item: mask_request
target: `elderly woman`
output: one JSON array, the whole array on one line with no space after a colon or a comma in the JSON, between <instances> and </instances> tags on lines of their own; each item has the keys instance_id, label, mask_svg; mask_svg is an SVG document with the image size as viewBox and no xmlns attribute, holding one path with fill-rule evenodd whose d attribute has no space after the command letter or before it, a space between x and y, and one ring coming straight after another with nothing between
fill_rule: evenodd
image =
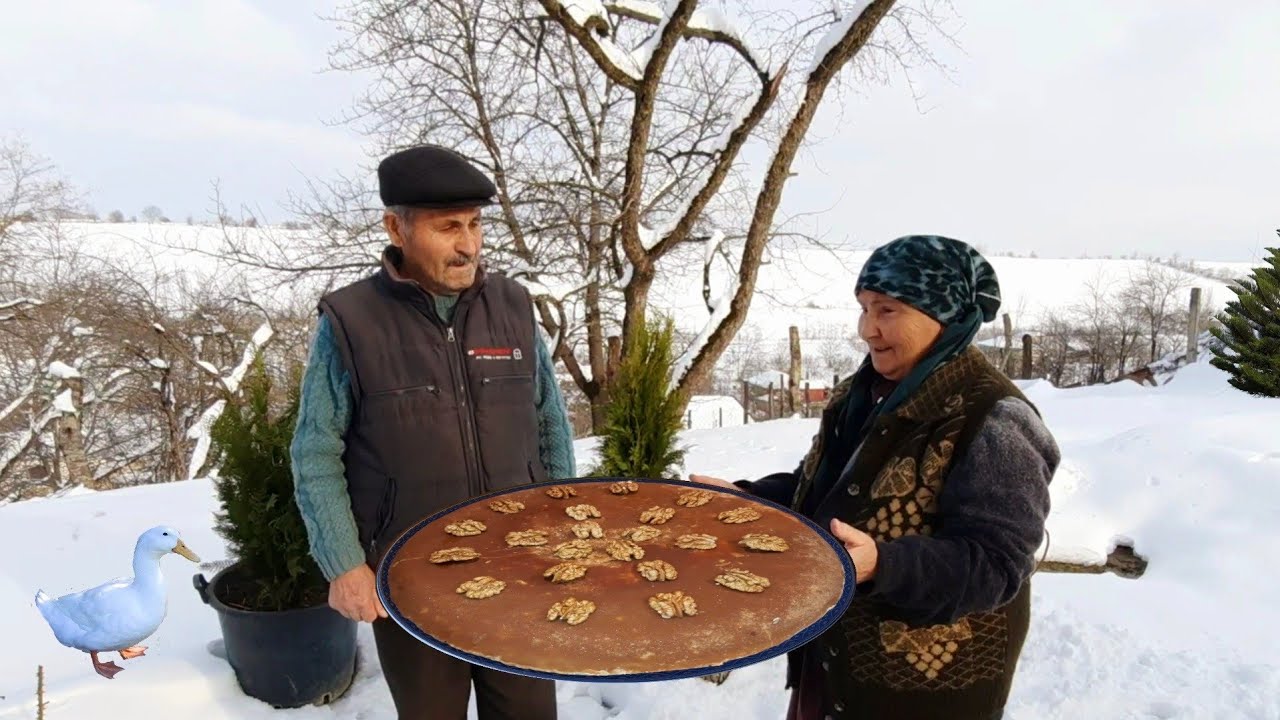
<instances>
[{"instance_id":1,"label":"elderly woman","mask_svg":"<svg viewBox=\"0 0 1280 720\"><path fill-rule=\"evenodd\" d=\"M830 718L987 720L1001 718L1029 623L1030 580L1049 507L1048 486L1060 460L1058 447L1033 406L971 343L983 323L993 320L1001 302L995 270L977 251L956 239L910 235L878 248L866 262L855 287L861 310L859 333L870 349L869 358L855 374L835 388L809 452L795 471L735 483L696 474L691 480L736 488L791 507L830 530L846 547L856 568L857 594L841 621L789 657L787 687L793 689L788 719L803 720Z\"/></svg>"}]
</instances>

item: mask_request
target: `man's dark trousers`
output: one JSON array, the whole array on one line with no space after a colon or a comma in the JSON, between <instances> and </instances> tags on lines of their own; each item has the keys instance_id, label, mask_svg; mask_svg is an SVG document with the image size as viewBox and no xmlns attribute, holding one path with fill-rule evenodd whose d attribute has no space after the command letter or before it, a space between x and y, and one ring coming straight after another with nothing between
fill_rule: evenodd
<instances>
[{"instance_id":1,"label":"man's dark trousers","mask_svg":"<svg viewBox=\"0 0 1280 720\"><path fill-rule=\"evenodd\" d=\"M473 680L476 686L478 720L556 720L555 681L525 677L473 665L440 652L410 635L390 618L380 618L373 623L373 630L384 677L390 689L400 720L465 720Z\"/></svg>"}]
</instances>

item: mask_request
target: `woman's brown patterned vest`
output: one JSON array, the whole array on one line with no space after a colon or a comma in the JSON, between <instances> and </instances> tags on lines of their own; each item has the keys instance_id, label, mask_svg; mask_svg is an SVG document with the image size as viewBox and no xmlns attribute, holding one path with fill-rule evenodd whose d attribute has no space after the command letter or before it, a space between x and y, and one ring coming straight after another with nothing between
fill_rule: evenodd
<instances>
[{"instance_id":1,"label":"woman's brown patterned vest","mask_svg":"<svg viewBox=\"0 0 1280 720\"><path fill-rule=\"evenodd\" d=\"M825 711L835 718L989 718L1004 705L1029 621L1029 582L1009 604L992 612L969 614L947 625L930 624L866 596L856 596L844 618L807 647L808 662L821 664L831 705ZM857 454L848 484L837 484L812 515L824 528L834 516L883 542L914 535L931 535L942 526L936 503L953 460L963 455L989 410L1000 400L1011 396L1026 400L1020 391L973 347L954 360L939 367L905 403L876 420ZM793 506L799 508L811 486L826 430L853 381L851 377L836 389L810 452L806 457Z\"/></svg>"}]
</instances>

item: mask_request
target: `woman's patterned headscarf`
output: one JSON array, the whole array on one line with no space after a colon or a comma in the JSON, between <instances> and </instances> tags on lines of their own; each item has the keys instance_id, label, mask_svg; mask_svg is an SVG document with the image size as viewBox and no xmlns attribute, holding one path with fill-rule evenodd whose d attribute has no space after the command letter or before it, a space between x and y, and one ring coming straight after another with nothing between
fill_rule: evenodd
<instances>
[{"instance_id":1,"label":"woman's patterned headscarf","mask_svg":"<svg viewBox=\"0 0 1280 720\"><path fill-rule=\"evenodd\" d=\"M965 320L974 312L979 312L983 323L993 321L1001 304L1000 289L994 268L979 252L961 241L941 236L914 235L899 238L875 250L865 264L857 282L856 291L871 290L890 296L927 314L946 327Z\"/></svg>"}]
</instances>

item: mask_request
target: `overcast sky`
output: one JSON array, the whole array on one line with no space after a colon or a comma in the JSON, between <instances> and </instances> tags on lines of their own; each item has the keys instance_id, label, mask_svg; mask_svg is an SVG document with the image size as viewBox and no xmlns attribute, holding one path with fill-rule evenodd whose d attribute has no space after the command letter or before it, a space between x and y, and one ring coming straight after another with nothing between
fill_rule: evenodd
<instances>
[{"instance_id":1,"label":"overcast sky","mask_svg":"<svg viewBox=\"0 0 1280 720\"><path fill-rule=\"evenodd\" d=\"M923 67L913 73L918 103L905 82L867 88L825 107L817 128L822 141L801 157L784 201L789 212L826 210L819 223L828 236L870 247L905 233L945 233L997 251L1036 252L1043 256L1149 253L1213 260L1256 260L1280 224L1280 1L1242 0L1214 3L1186 0L1074 0L1068 3L974 0L956 3L955 48L936 44L949 72ZM268 218L285 219L280 204L303 178L353 172L365 161L363 142L351 127L333 125L363 86L355 75L325 72L327 52L341 37L325 16L332 4L237 0L5 0L0 32L0 135L20 135L82 188L101 215L118 208L129 216L154 203L175 219L208 216L212 182L217 178L228 201L260 207Z\"/></svg>"}]
</instances>

